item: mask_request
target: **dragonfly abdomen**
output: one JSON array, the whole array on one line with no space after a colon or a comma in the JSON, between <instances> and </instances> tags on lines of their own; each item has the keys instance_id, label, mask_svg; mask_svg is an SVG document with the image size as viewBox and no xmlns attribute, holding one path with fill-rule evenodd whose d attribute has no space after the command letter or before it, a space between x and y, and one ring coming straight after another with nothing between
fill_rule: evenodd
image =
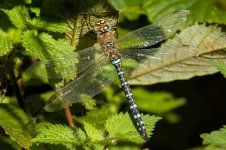
<instances>
[{"instance_id":1,"label":"dragonfly abdomen","mask_svg":"<svg viewBox=\"0 0 226 150\"><path fill-rule=\"evenodd\" d=\"M145 126L142 120L137 106L133 97L133 95L131 91L130 87L127 80L124 76L123 70L122 70L121 66L121 62L119 58L111 61L111 64L115 67L119 78L122 86L122 88L128 101L133 117L135 121L135 125L137 128L142 138L147 141L148 137L147 135Z\"/></svg>"}]
</instances>

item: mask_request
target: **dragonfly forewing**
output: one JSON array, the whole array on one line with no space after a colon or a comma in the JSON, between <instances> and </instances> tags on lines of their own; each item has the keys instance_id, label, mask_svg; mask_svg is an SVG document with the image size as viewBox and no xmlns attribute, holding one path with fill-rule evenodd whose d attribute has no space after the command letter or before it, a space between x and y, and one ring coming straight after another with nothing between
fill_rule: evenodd
<instances>
[{"instance_id":1,"label":"dragonfly forewing","mask_svg":"<svg viewBox=\"0 0 226 150\"><path fill-rule=\"evenodd\" d=\"M82 94L84 94L88 96L93 97L103 91L105 87L109 86L115 78L115 74L113 73L114 69L109 62L108 58L104 55L101 56L103 57L96 61L98 62L92 65L73 81L62 88L57 90L57 93L50 97L49 101L48 102L45 107L46 112L47 111L54 111L59 110L65 107L67 104L70 105L77 102L81 102Z\"/></svg>"},{"instance_id":2,"label":"dragonfly forewing","mask_svg":"<svg viewBox=\"0 0 226 150\"><path fill-rule=\"evenodd\" d=\"M184 24L186 20L188 13L189 15L189 10L181 10L172 13L158 20L154 23L150 25L146 26L130 32L118 40L118 44L120 48L120 49L135 48L139 48L151 46L165 40L166 39L175 34L175 32L181 28Z\"/></svg>"},{"instance_id":3,"label":"dragonfly forewing","mask_svg":"<svg viewBox=\"0 0 226 150\"><path fill-rule=\"evenodd\" d=\"M40 78L57 79L61 79L65 78L72 79L77 76L75 74L79 74L85 70L90 66L95 63L95 59L99 59L97 58L101 56L98 54L96 48L92 47L88 48L84 49L81 51L76 52L72 52L68 54L61 57L40 61L34 64L30 67L27 69L26 74L32 74L32 78Z\"/></svg>"}]
</instances>

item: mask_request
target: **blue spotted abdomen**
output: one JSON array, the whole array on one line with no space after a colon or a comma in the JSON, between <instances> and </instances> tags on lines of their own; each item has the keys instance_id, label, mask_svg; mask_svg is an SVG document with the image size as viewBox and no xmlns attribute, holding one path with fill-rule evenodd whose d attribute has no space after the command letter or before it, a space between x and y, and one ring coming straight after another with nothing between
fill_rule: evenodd
<instances>
[{"instance_id":1,"label":"blue spotted abdomen","mask_svg":"<svg viewBox=\"0 0 226 150\"><path fill-rule=\"evenodd\" d=\"M142 120L138 109L134 99L129 85L125 77L121 67L121 63L120 59L116 59L111 61L112 65L115 67L119 78L122 86L122 88L128 101L133 117L135 121L135 125L137 128L141 136L144 140L147 140L148 138L146 131L145 126Z\"/></svg>"}]
</instances>

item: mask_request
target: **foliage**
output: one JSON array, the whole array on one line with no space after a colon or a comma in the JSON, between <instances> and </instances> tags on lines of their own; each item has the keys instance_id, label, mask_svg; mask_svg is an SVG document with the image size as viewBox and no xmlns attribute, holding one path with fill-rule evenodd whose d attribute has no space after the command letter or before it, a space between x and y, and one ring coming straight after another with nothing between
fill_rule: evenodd
<instances>
[{"instance_id":1,"label":"foliage","mask_svg":"<svg viewBox=\"0 0 226 150\"><path fill-rule=\"evenodd\" d=\"M72 149L76 147L82 147L86 146L90 147L94 146L95 147L102 145L101 147L103 147L108 144L112 141L124 141L124 140L137 143L142 143L143 141L139 136L139 135L133 125L128 114L127 112L127 114L123 114L115 115L109 118L106 122L105 127L107 131L108 135L106 136L105 137L103 131L99 130L90 124L86 122L83 122L84 126L84 132L80 129L74 129L70 127L61 125L54 125L47 123L43 124L39 124L38 128L39 132L37 136L33 139L32 138L32 142L37 143L60 144L70 149ZM143 118L145 123L146 121L148 129L148 133L152 133L150 132L154 130L155 123L161 118L152 116L145 115ZM90 143L91 141L91 145L89 145Z\"/></svg>"},{"instance_id":2,"label":"foliage","mask_svg":"<svg viewBox=\"0 0 226 150\"><path fill-rule=\"evenodd\" d=\"M226 134L226 128L224 125L224 127L217 131L213 131L209 134L207 133L201 134L201 138L203 138L203 144L206 145L212 146L216 146L216 150L218 146L219 150L220 149L226 148L226 142L225 144Z\"/></svg>"},{"instance_id":3,"label":"foliage","mask_svg":"<svg viewBox=\"0 0 226 150\"><path fill-rule=\"evenodd\" d=\"M7 0L0 3L0 101L0 124L2 128L0 142L2 149L12 148L17 149L21 148L30 149L103 149L109 147L113 149L139 149L144 142L134 126L128 113L118 113L122 111L127 111L124 106L125 98L116 84L105 90L103 94L93 98L84 94L78 104L74 104L71 108L76 127L68 127L63 111L48 113L43 111L43 107L53 93L59 92L60 88L75 78L75 73L83 73L83 68L88 67L84 64L79 64L81 58L77 53L81 49L93 46L96 42L96 35L92 30L95 20L100 16L109 19L112 26L117 25L117 13L115 9L119 10L119 37L131 30L153 22L175 10L185 9L191 12L183 29L178 27L166 37L171 38L161 45L158 51L153 54L153 58L143 62L128 74L129 83L133 85L146 85L177 80L187 80L193 77L212 74L220 71L225 77L226 41L225 29L226 15L226 2L222 0L187 0L183 1L177 0L168 1L144 0L109 0L110 5L104 0L71 1L67 0L48 0L44 1L36 0ZM135 98L140 112L151 113L160 116L166 121L173 123L179 122L180 115L173 111L189 103L184 97L176 96L169 92L163 91L150 92L149 87L138 87L132 89ZM201 134L206 149L225 149L225 127L217 131L213 131L209 134ZM141 115L147 129L149 138L151 138L155 127L160 118L148 115ZM135 66L126 66L127 59L122 61L125 70ZM90 25L87 24L86 12L89 16ZM51 90L47 85L51 85L56 91ZM147 20L139 21L145 16ZM35 62L36 66L28 67ZM91 58L87 63L93 63ZM181 33L175 33L178 29ZM141 66L149 66L145 68Z\"/></svg>"}]
</instances>

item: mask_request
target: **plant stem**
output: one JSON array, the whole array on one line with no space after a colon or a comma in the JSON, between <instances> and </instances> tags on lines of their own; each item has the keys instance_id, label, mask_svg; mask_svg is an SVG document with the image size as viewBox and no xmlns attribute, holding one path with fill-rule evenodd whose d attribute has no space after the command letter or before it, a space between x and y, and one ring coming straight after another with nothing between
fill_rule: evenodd
<instances>
[{"instance_id":1,"label":"plant stem","mask_svg":"<svg viewBox=\"0 0 226 150\"><path fill-rule=\"evenodd\" d=\"M14 91L17 98L18 103L22 110L23 108L24 112L27 112L27 108L26 108L22 94L21 94L19 86L16 80L15 73L14 75L14 70L11 70L9 74L10 76L10 78Z\"/></svg>"},{"instance_id":2,"label":"plant stem","mask_svg":"<svg viewBox=\"0 0 226 150\"><path fill-rule=\"evenodd\" d=\"M69 105L67 104L66 103L65 111L66 117L69 124L69 126L70 126L74 128L75 126L75 121L72 116Z\"/></svg>"}]
</instances>

